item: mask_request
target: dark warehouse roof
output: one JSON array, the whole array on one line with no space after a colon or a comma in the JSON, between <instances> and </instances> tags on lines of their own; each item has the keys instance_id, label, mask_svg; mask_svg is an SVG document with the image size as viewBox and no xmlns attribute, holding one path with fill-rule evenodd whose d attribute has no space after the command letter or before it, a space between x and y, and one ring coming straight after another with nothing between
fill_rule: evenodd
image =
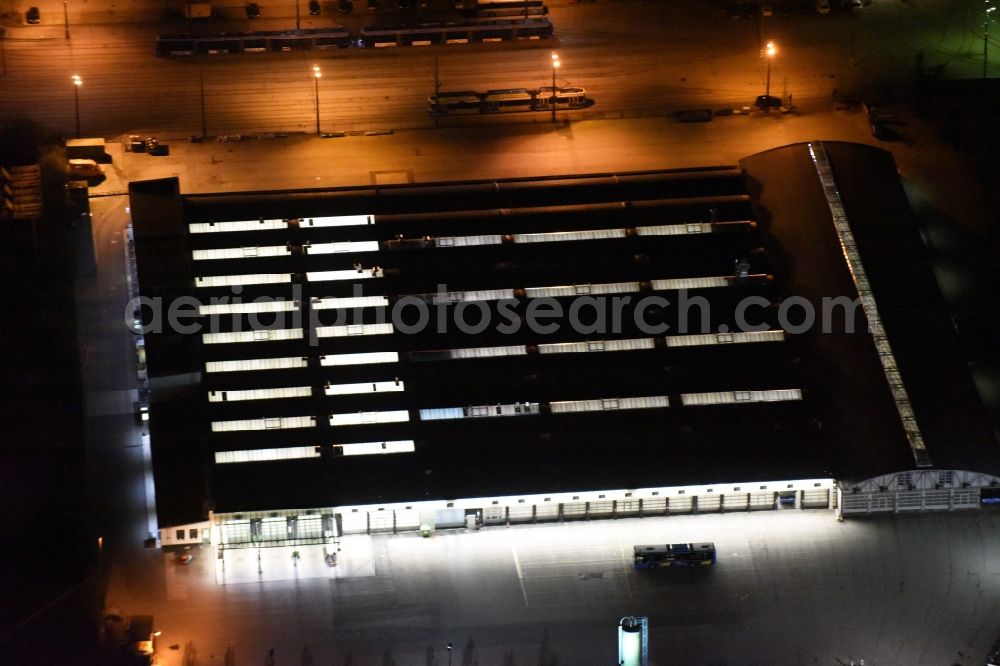
<instances>
[{"instance_id":1,"label":"dark warehouse roof","mask_svg":"<svg viewBox=\"0 0 1000 666\"><path fill-rule=\"evenodd\" d=\"M221 512L601 488L635 487L826 476L863 477L913 466L912 458L870 335L857 334L781 334L774 307L751 310L770 332L739 334L736 314L745 296L777 304L793 294L818 302L822 296L855 295L816 176L803 163L803 148L794 146L749 158L739 167L464 183L198 196L180 196L176 179L135 183L131 191L141 290L146 296L232 298L235 275L242 301L280 298L291 304L273 333L249 331L250 315L226 313L215 322L214 335L165 333L145 336L152 393L151 431L161 524L197 521L209 505ZM456 306L501 321L502 301L522 320L543 296L567 310L581 297L627 298L619 326L605 332L574 330L561 318L555 331L458 330L406 332L419 303L451 317ZM894 174L883 155L828 143L832 163L850 170L842 188L852 221L897 214L898 199L887 181L889 196L864 198L863 185ZM953 446L943 447L936 420L926 418L931 457L965 460ZM895 336L903 312L879 302L888 331ZM682 331L683 297L708 305L706 319L694 305ZM874 234L857 231L863 251L883 239L884 227ZM249 369L226 362L267 359L276 369ZM639 329L634 318L670 326L664 334ZM879 291L886 267L873 260L872 282ZM378 455L380 443L410 447L412 451ZM902 339L897 352L907 360L919 351ZM905 237L908 226L902 220L887 231ZM969 447L984 434L969 425ZM912 401L920 408L926 396L917 388ZM369 455L352 455L366 442ZM956 387L956 402L969 397Z\"/></svg>"}]
</instances>

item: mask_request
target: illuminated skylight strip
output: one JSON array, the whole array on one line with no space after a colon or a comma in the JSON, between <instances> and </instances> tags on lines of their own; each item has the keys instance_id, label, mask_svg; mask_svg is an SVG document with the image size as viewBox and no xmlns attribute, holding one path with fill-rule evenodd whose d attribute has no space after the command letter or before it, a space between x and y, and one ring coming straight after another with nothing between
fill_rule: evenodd
<instances>
[{"instance_id":1,"label":"illuminated skylight strip","mask_svg":"<svg viewBox=\"0 0 1000 666\"><path fill-rule=\"evenodd\" d=\"M299 459L319 458L320 454L315 446L276 448L253 450L222 451L214 453L215 464L227 464Z\"/></svg>"},{"instance_id":2,"label":"illuminated skylight strip","mask_svg":"<svg viewBox=\"0 0 1000 666\"><path fill-rule=\"evenodd\" d=\"M668 347L675 347L736 344L770 342L782 342L785 338L784 330L770 330L768 331L721 333L667 336L666 343Z\"/></svg>"},{"instance_id":3,"label":"illuminated skylight strip","mask_svg":"<svg viewBox=\"0 0 1000 666\"><path fill-rule=\"evenodd\" d=\"M227 372L271 370L308 367L308 359L301 357L280 357L278 358L248 359L244 360L210 361L206 362L206 372Z\"/></svg>"},{"instance_id":4,"label":"illuminated skylight strip","mask_svg":"<svg viewBox=\"0 0 1000 666\"><path fill-rule=\"evenodd\" d=\"M393 324L362 324L316 327L316 336L320 338L335 337L343 337L390 334L394 331Z\"/></svg>"},{"instance_id":5,"label":"illuminated skylight strip","mask_svg":"<svg viewBox=\"0 0 1000 666\"><path fill-rule=\"evenodd\" d=\"M443 304L463 302L488 301L514 299L514 289L492 289L488 290L454 291L419 294L414 294L413 296L434 304Z\"/></svg>"},{"instance_id":6,"label":"illuminated skylight strip","mask_svg":"<svg viewBox=\"0 0 1000 666\"><path fill-rule=\"evenodd\" d=\"M287 460L320 458L321 454L316 446L294 447L214 452L215 464L228 464ZM344 456L389 454L400 453L412 453L415 449L415 444L413 440L389 440L385 441L335 444L333 446L339 449L339 453Z\"/></svg>"},{"instance_id":7,"label":"illuminated skylight strip","mask_svg":"<svg viewBox=\"0 0 1000 666\"><path fill-rule=\"evenodd\" d=\"M498 346L494 347L465 348L448 350L451 359L464 359L513 356L523 355L527 353L525 346Z\"/></svg>"},{"instance_id":8,"label":"illuminated skylight strip","mask_svg":"<svg viewBox=\"0 0 1000 666\"><path fill-rule=\"evenodd\" d=\"M530 298L549 297L570 297L584 295L595 295L639 292L641 287L639 282L620 282L618 283L604 283L539 287L525 288L525 295Z\"/></svg>"},{"instance_id":9,"label":"illuminated skylight strip","mask_svg":"<svg viewBox=\"0 0 1000 666\"><path fill-rule=\"evenodd\" d=\"M663 408L669 407L669 396L651 396L624 398L565 401L551 402L550 407L553 414L560 413L593 412L638 409Z\"/></svg>"},{"instance_id":10,"label":"illuminated skylight strip","mask_svg":"<svg viewBox=\"0 0 1000 666\"><path fill-rule=\"evenodd\" d=\"M681 394L681 403L686 406L736 404L789 401L802 401L802 393L800 389L775 389L767 390L731 391Z\"/></svg>"},{"instance_id":11,"label":"illuminated skylight strip","mask_svg":"<svg viewBox=\"0 0 1000 666\"><path fill-rule=\"evenodd\" d=\"M264 329L246 331L214 333L203 333L202 338L204 344L220 344L243 343L274 341L297 339L302 339L303 335L302 329Z\"/></svg>"},{"instance_id":12,"label":"illuminated skylight strip","mask_svg":"<svg viewBox=\"0 0 1000 666\"><path fill-rule=\"evenodd\" d=\"M651 349L655 348L655 340L651 338L641 338L639 339L601 340L580 342L539 344L538 349L541 354L568 353L605 352L628 351Z\"/></svg>"},{"instance_id":13,"label":"illuminated skylight strip","mask_svg":"<svg viewBox=\"0 0 1000 666\"><path fill-rule=\"evenodd\" d=\"M715 276L713 277L701 277L674 279L662 279L650 281L653 289L659 291L712 288L729 287L732 281L727 277L723 276Z\"/></svg>"},{"instance_id":14,"label":"illuminated skylight strip","mask_svg":"<svg viewBox=\"0 0 1000 666\"><path fill-rule=\"evenodd\" d=\"M316 418L312 416L299 416L295 417L265 418L238 420L212 421L212 432L218 432L250 431L282 429L310 428L316 426Z\"/></svg>"},{"instance_id":15,"label":"illuminated skylight strip","mask_svg":"<svg viewBox=\"0 0 1000 666\"><path fill-rule=\"evenodd\" d=\"M345 241L341 242L319 243L308 244L304 246L305 253L309 255L351 253L368 252L375 252L379 251L379 243L376 241L362 241L358 242Z\"/></svg>"},{"instance_id":16,"label":"illuminated skylight strip","mask_svg":"<svg viewBox=\"0 0 1000 666\"><path fill-rule=\"evenodd\" d=\"M838 190L833 170L822 142L808 143L808 149L828 204L844 257L858 293L874 339L879 352L880 363L890 385L890 389L917 467L933 467L932 461L905 387L902 382L894 383L894 377L898 377L898 367L880 318L874 293L871 289L869 281Z\"/></svg>"},{"instance_id":17,"label":"illuminated skylight strip","mask_svg":"<svg viewBox=\"0 0 1000 666\"><path fill-rule=\"evenodd\" d=\"M537 243L617 239L626 237L628 232L623 228L615 228L613 229L602 229L524 234L514 234L514 243Z\"/></svg>"},{"instance_id":18,"label":"illuminated skylight strip","mask_svg":"<svg viewBox=\"0 0 1000 666\"><path fill-rule=\"evenodd\" d=\"M291 274L285 273L277 274L251 274L219 276L196 277L195 282L195 286L200 288L209 287L223 287L241 285L270 284L285 283L291 282Z\"/></svg>"},{"instance_id":19,"label":"illuminated skylight strip","mask_svg":"<svg viewBox=\"0 0 1000 666\"><path fill-rule=\"evenodd\" d=\"M399 361L398 352L367 352L363 353L358 353L327 355L319 357L321 366L334 366L357 365L384 363L395 363Z\"/></svg>"},{"instance_id":20,"label":"illuminated skylight strip","mask_svg":"<svg viewBox=\"0 0 1000 666\"><path fill-rule=\"evenodd\" d=\"M579 342L553 343L544 343L537 346L539 353L544 354L630 351L653 349L656 343L654 338L642 338L638 339L602 340ZM412 351L408 356L410 361L437 361L517 356L523 356L529 353L526 346L519 345L515 346L504 346Z\"/></svg>"},{"instance_id":21,"label":"illuminated skylight strip","mask_svg":"<svg viewBox=\"0 0 1000 666\"><path fill-rule=\"evenodd\" d=\"M313 310L332 309L344 309L370 307L384 307L389 305L388 299L382 296L362 296L359 297L331 298L313 298L311 302L311 306Z\"/></svg>"},{"instance_id":22,"label":"illuminated skylight strip","mask_svg":"<svg viewBox=\"0 0 1000 666\"><path fill-rule=\"evenodd\" d=\"M309 218L299 218L299 227L315 227L317 228L324 227L360 226L374 224L374 215L345 215L343 216L333 216Z\"/></svg>"},{"instance_id":23,"label":"illuminated skylight strip","mask_svg":"<svg viewBox=\"0 0 1000 666\"><path fill-rule=\"evenodd\" d=\"M393 441L341 444L335 445L341 447L344 456L357 455L371 455L401 453L412 453L415 449L414 440L395 440Z\"/></svg>"},{"instance_id":24,"label":"illuminated skylight strip","mask_svg":"<svg viewBox=\"0 0 1000 666\"><path fill-rule=\"evenodd\" d=\"M643 226L632 228L604 228L598 229L518 234L513 234L508 237L516 244L569 242L595 240L609 240L626 238L633 234L640 236L665 236L706 234L715 231L711 222L697 222L685 224ZM434 247L441 248L487 246L502 245L505 237L499 234L483 234L481 235L429 237L424 239L403 239L397 246L405 248L419 248Z\"/></svg>"},{"instance_id":25,"label":"illuminated skylight strip","mask_svg":"<svg viewBox=\"0 0 1000 666\"><path fill-rule=\"evenodd\" d=\"M228 402L275 399L303 397L309 397L313 394L310 386L300 386L298 387L289 387L239 390L219 390L209 391L208 396L209 402Z\"/></svg>"},{"instance_id":26,"label":"illuminated skylight strip","mask_svg":"<svg viewBox=\"0 0 1000 666\"><path fill-rule=\"evenodd\" d=\"M327 396L340 395L347 395L371 393L398 392L404 391L404 382L398 380L392 381L340 384L330 384L326 385L324 391Z\"/></svg>"},{"instance_id":27,"label":"illuminated skylight strip","mask_svg":"<svg viewBox=\"0 0 1000 666\"><path fill-rule=\"evenodd\" d=\"M204 316L215 315L242 314L254 314L296 311L299 305L296 301L269 299L257 302L253 302L218 304L199 305L199 314Z\"/></svg>"},{"instance_id":28,"label":"illuminated skylight strip","mask_svg":"<svg viewBox=\"0 0 1000 666\"><path fill-rule=\"evenodd\" d=\"M433 350L425 350L409 352L408 357L410 361L420 362L450 360L514 356L522 356L528 353L524 345L518 346L503 346Z\"/></svg>"},{"instance_id":29,"label":"illuminated skylight strip","mask_svg":"<svg viewBox=\"0 0 1000 666\"><path fill-rule=\"evenodd\" d=\"M192 250L192 260L217 260L285 256L289 256L291 253L288 247L284 245L278 246L249 246L245 247Z\"/></svg>"},{"instance_id":30,"label":"illuminated skylight strip","mask_svg":"<svg viewBox=\"0 0 1000 666\"><path fill-rule=\"evenodd\" d=\"M448 237L440 237L433 239L435 247L465 247L486 246L499 245L503 243L503 237L498 234L485 234L481 235Z\"/></svg>"},{"instance_id":31,"label":"illuminated skylight strip","mask_svg":"<svg viewBox=\"0 0 1000 666\"><path fill-rule=\"evenodd\" d=\"M193 234L204 233L245 232L254 231L284 229L288 229L288 224L286 220L278 219L258 219L256 220L215 222L189 224L189 232Z\"/></svg>"},{"instance_id":32,"label":"illuminated skylight strip","mask_svg":"<svg viewBox=\"0 0 1000 666\"><path fill-rule=\"evenodd\" d=\"M383 277L383 271L381 267L376 267L365 269L354 269L306 272L308 282L333 281L342 281L366 279Z\"/></svg>"},{"instance_id":33,"label":"illuminated skylight strip","mask_svg":"<svg viewBox=\"0 0 1000 666\"><path fill-rule=\"evenodd\" d=\"M662 236L685 235L695 235L713 232L713 224L706 222L693 223L669 225L657 225L636 227L636 234L639 236Z\"/></svg>"},{"instance_id":34,"label":"illuminated skylight strip","mask_svg":"<svg viewBox=\"0 0 1000 666\"><path fill-rule=\"evenodd\" d=\"M329 422L332 427L342 426L405 422L409 422L409 412L406 410L395 410L391 411L377 411L342 413L334 413L329 415Z\"/></svg>"},{"instance_id":35,"label":"illuminated skylight strip","mask_svg":"<svg viewBox=\"0 0 1000 666\"><path fill-rule=\"evenodd\" d=\"M424 421L487 417L517 416L539 414L539 403L520 402L511 404L500 404L458 407L420 409L420 420Z\"/></svg>"}]
</instances>

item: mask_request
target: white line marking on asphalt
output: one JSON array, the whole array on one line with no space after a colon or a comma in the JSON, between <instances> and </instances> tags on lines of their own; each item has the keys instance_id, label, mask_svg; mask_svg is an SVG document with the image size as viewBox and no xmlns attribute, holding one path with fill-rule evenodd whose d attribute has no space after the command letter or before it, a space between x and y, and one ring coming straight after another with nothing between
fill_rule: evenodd
<instances>
[{"instance_id":1,"label":"white line marking on asphalt","mask_svg":"<svg viewBox=\"0 0 1000 666\"><path fill-rule=\"evenodd\" d=\"M629 573L629 563L626 557L625 550L620 538L618 539L619 551L622 559L624 580L629 602L633 601L633 598L631 588L628 577Z\"/></svg>"},{"instance_id":2,"label":"white line marking on asphalt","mask_svg":"<svg viewBox=\"0 0 1000 666\"><path fill-rule=\"evenodd\" d=\"M519 582L524 602L527 608L529 606L524 581L523 573L516 550L512 544L511 546L511 551L513 556L515 569Z\"/></svg>"}]
</instances>

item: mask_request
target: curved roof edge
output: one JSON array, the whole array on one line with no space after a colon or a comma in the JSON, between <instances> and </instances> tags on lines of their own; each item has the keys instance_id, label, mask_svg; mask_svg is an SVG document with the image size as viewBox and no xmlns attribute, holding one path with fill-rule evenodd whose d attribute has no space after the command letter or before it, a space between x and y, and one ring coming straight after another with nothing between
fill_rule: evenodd
<instances>
[{"instance_id":1,"label":"curved roof edge","mask_svg":"<svg viewBox=\"0 0 1000 666\"><path fill-rule=\"evenodd\" d=\"M838 485L846 492L879 492L953 488L979 488L1000 486L1000 475L964 470L926 469L915 469L889 473L858 481L840 480Z\"/></svg>"},{"instance_id":2,"label":"curved roof edge","mask_svg":"<svg viewBox=\"0 0 1000 666\"><path fill-rule=\"evenodd\" d=\"M879 147L864 143L845 141L835 141L819 139L792 143L774 147L769 149L748 155L739 160L741 166L745 161L753 159L757 157L801 147L807 149L810 144L819 143L826 145L831 145L848 146L883 154L891 155L891 152Z\"/></svg>"}]
</instances>

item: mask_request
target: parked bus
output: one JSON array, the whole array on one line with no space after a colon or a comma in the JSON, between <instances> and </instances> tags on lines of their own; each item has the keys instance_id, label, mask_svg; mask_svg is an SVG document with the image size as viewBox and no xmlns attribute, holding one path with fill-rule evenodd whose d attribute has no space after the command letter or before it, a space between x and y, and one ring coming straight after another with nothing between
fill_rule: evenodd
<instances>
[{"instance_id":1,"label":"parked bus","mask_svg":"<svg viewBox=\"0 0 1000 666\"><path fill-rule=\"evenodd\" d=\"M203 36L185 35L158 35L156 42L156 55L163 57L177 56L272 52L284 52L300 50L318 50L347 47L350 43L350 36L348 30L342 26L333 26L328 28L306 29L294 31L270 31L239 33L221 33Z\"/></svg>"},{"instance_id":2,"label":"parked bus","mask_svg":"<svg viewBox=\"0 0 1000 666\"><path fill-rule=\"evenodd\" d=\"M359 47L372 48L479 42L484 42L550 38L553 34L552 22L544 16L525 19L471 19L462 22L430 23L412 26L400 25L362 27L357 43Z\"/></svg>"},{"instance_id":3,"label":"parked bus","mask_svg":"<svg viewBox=\"0 0 1000 666\"><path fill-rule=\"evenodd\" d=\"M502 113L516 111L549 111L554 101L557 110L578 109L592 104L592 100L587 99L585 89L578 87L556 87L554 95L552 86L545 86L537 89L522 88L494 90L483 92L470 91L442 92L428 98L429 111L430 115L452 115L486 113Z\"/></svg>"},{"instance_id":4,"label":"parked bus","mask_svg":"<svg viewBox=\"0 0 1000 666\"><path fill-rule=\"evenodd\" d=\"M431 114L446 114L450 115L465 114L477 114L482 112L482 101L480 93L473 91L460 91L458 92L444 92L430 97L428 101Z\"/></svg>"},{"instance_id":5,"label":"parked bus","mask_svg":"<svg viewBox=\"0 0 1000 666\"><path fill-rule=\"evenodd\" d=\"M518 7L518 8L543 6L543 0L483 0L476 3L475 9L479 10L483 10Z\"/></svg>"},{"instance_id":6,"label":"parked bus","mask_svg":"<svg viewBox=\"0 0 1000 666\"><path fill-rule=\"evenodd\" d=\"M497 17L536 16L548 14L548 7L540 0L492 0L478 3L472 14L479 17Z\"/></svg>"},{"instance_id":7,"label":"parked bus","mask_svg":"<svg viewBox=\"0 0 1000 666\"><path fill-rule=\"evenodd\" d=\"M661 545L640 545L634 546L634 569L644 569L671 567L710 566L716 562L716 551L714 543L704 543L671 544Z\"/></svg>"}]
</instances>

